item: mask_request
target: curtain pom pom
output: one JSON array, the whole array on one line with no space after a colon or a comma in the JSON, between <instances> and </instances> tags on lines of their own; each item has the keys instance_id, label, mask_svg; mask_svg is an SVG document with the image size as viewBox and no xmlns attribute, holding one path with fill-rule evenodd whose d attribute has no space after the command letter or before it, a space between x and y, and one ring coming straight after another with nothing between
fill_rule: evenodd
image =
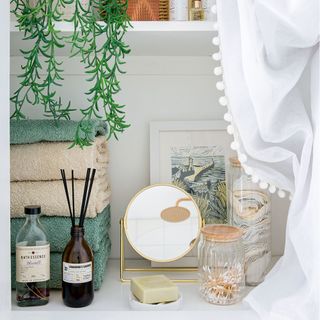
<instances>
[{"instance_id":1,"label":"curtain pom pom","mask_svg":"<svg viewBox=\"0 0 320 320\"><path fill-rule=\"evenodd\" d=\"M241 153L241 154L238 155L238 158L241 163L245 163L247 161L247 157L246 154Z\"/></svg>"},{"instance_id":2,"label":"curtain pom pom","mask_svg":"<svg viewBox=\"0 0 320 320\"><path fill-rule=\"evenodd\" d=\"M269 190L269 192L273 194L274 193L276 192L276 186L272 185L270 185Z\"/></svg>"},{"instance_id":3,"label":"curtain pom pom","mask_svg":"<svg viewBox=\"0 0 320 320\"><path fill-rule=\"evenodd\" d=\"M223 91L225 87L223 81L220 81L216 83L216 86L217 90L222 91Z\"/></svg>"},{"instance_id":4,"label":"curtain pom pom","mask_svg":"<svg viewBox=\"0 0 320 320\"><path fill-rule=\"evenodd\" d=\"M219 98L219 104L223 106L227 106L228 102L226 97L224 96L223 96Z\"/></svg>"},{"instance_id":5,"label":"curtain pom pom","mask_svg":"<svg viewBox=\"0 0 320 320\"><path fill-rule=\"evenodd\" d=\"M212 40L212 44L216 46L219 46L220 44L220 39L218 37L214 37Z\"/></svg>"},{"instance_id":6,"label":"curtain pom pom","mask_svg":"<svg viewBox=\"0 0 320 320\"><path fill-rule=\"evenodd\" d=\"M222 74L222 67L218 67L214 68L214 74L218 76Z\"/></svg>"},{"instance_id":7,"label":"curtain pom pom","mask_svg":"<svg viewBox=\"0 0 320 320\"><path fill-rule=\"evenodd\" d=\"M218 53L214 53L212 56L212 59L216 61L220 61L221 60L221 56L220 52L216 52Z\"/></svg>"},{"instance_id":8,"label":"curtain pom pom","mask_svg":"<svg viewBox=\"0 0 320 320\"><path fill-rule=\"evenodd\" d=\"M232 121L232 117L230 113L225 113L224 116L224 120L228 122L231 122Z\"/></svg>"},{"instance_id":9,"label":"curtain pom pom","mask_svg":"<svg viewBox=\"0 0 320 320\"><path fill-rule=\"evenodd\" d=\"M255 175L254 176L253 174L251 179L253 183L258 183L259 179L259 177Z\"/></svg>"},{"instance_id":10,"label":"curtain pom pom","mask_svg":"<svg viewBox=\"0 0 320 320\"><path fill-rule=\"evenodd\" d=\"M229 134L231 135L234 134L234 127L232 125L228 125L227 128L228 135Z\"/></svg>"},{"instance_id":11,"label":"curtain pom pom","mask_svg":"<svg viewBox=\"0 0 320 320\"><path fill-rule=\"evenodd\" d=\"M245 166L243 167L246 174L248 175L252 175L253 173L253 169L251 167Z\"/></svg>"},{"instance_id":12,"label":"curtain pom pom","mask_svg":"<svg viewBox=\"0 0 320 320\"><path fill-rule=\"evenodd\" d=\"M238 142L237 141L233 141L230 146L232 150L238 150L240 146Z\"/></svg>"},{"instance_id":13,"label":"curtain pom pom","mask_svg":"<svg viewBox=\"0 0 320 320\"><path fill-rule=\"evenodd\" d=\"M260 182L259 185L260 188L263 189L267 189L268 187L268 183L266 182Z\"/></svg>"}]
</instances>

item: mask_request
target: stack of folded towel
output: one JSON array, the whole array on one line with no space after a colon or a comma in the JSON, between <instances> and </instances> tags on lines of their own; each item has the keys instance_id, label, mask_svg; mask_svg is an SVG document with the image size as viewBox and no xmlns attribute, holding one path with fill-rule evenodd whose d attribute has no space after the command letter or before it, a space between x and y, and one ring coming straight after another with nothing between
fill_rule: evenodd
<instances>
[{"instance_id":1,"label":"stack of folded towel","mask_svg":"<svg viewBox=\"0 0 320 320\"><path fill-rule=\"evenodd\" d=\"M70 178L71 168L75 173L75 202L77 217L79 215L86 172L88 167L97 169L94 185L92 191L85 224L85 236L94 253L94 289L99 289L102 283L108 258L110 253L111 242L108 234L110 226L110 187L107 173L108 159L107 141L105 136L107 129L104 123L100 121L89 122L93 129L92 146L81 149L77 147L68 149L74 137L77 123L72 121L59 121L58 126L52 120L22 120L20 121L11 121L10 135L11 139L11 244L12 266L12 286L15 287L15 238L24 221L24 206L34 204L42 205L42 216L41 221L47 231L51 247L51 273L50 288L61 288L61 260L63 251L70 238L70 231L71 223L60 172L61 167L66 170L67 178Z\"/></svg>"}]
</instances>

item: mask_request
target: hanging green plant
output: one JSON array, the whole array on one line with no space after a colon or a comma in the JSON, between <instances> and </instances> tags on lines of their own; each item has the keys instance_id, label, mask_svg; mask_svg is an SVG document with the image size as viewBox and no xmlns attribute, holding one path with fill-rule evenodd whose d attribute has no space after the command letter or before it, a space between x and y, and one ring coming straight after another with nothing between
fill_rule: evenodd
<instances>
[{"instance_id":1,"label":"hanging green plant","mask_svg":"<svg viewBox=\"0 0 320 320\"><path fill-rule=\"evenodd\" d=\"M69 20L73 23L75 31L71 39L73 55L81 55L82 61L86 66L87 80L93 84L87 93L88 99L88 107L80 110L83 116L82 120L79 124L76 136L75 144L86 145L86 134L91 131L87 121L93 117L99 118L103 118L109 123L109 134L114 135L117 139L117 133L121 132L129 126L125 123L124 106L117 103L114 97L121 90L118 78L118 73L124 73L121 68L124 63L124 58L130 51L129 47L125 43L123 38L129 26L129 19L127 13L127 1L111 0L90 0L87 10L78 0L75 7L74 16ZM97 21L96 17L98 14L102 17L104 23ZM105 41L99 41L102 37ZM99 114L103 110L103 115ZM82 137L84 132L85 138Z\"/></svg>"},{"instance_id":2,"label":"hanging green plant","mask_svg":"<svg viewBox=\"0 0 320 320\"><path fill-rule=\"evenodd\" d=\"M55 87L61 85L63 70L61 66L61 62L56 59L56 50L64 46L68 42L71 46L71 57L80 56L82 62L85 66L85 71L88 76L87 80L93 84L87 93L87 105L79 108L82 116L77 128L72 146L77 145L81 147L88 146L92 142L90 138L92 131L89 120L96 118L102 119L109 124L109 136L117 138L117 134L124 131L129 125L125 121L124 105L119 104L115 99L115 95L121 91L118 75L123 72L122 67L125 57L130 51L123 38L130 25L129 18L127 14L127 0L88 0L87 5L83 5L83 0L13 0L15 7L13 11L17 18L19 29L24 32L24 40L34 41L34 47L29 50L21 50L26 62L23 67L23 73L19 76L22 80L19 87L11 97L15 110L11 117L18 120L26 118L21 108L27 103L33 105L44 105L44 114L56 120L63 119L70 119L70 112L77 110L71 107L71 102L63 106L61 97L57 96ZM61 21L63 16L62 9L68 6L74 6L72 18L65 20L73 24L73 32L71 36L63 38L55 23ZM45 80L40 77L40 72L46 70ZM99 21L96 17L101 17L103 21ZM42 56L46 57L44 61L40 60Z\"/></svg>"},{"instance_id":3,"label":"hanging green plant","mask_svg":"<svg viewBox=\"0 0 320 320\"><path fill-rule=\"evenodd\" d=\"M56 0L54 5L53 1L39 0L35 4L30 1L14 0L15 6L14 11L16 15L20 32L24 32L24 40L33 41L33 47L28 50L20 50L25 60L25 64L22 67L23 72L19 77L21 80L20 85L11 98L14 105L14 112L11 117L18 120L26 118L21 108L27 103L34 105L43 105L45 116L51 117L56 120L61 119L70 119L70 112L74 110L70 108L70 102L64 106L60 97L58 97L54 87L60 86L63 79L62 74L61 62L56 59L56 50L65 46L60 32L54 28L55 21L61 21L61 12L59 8L64 0ZM46 70L46 75L43 80L40 75L42 70Z\"/></svg>"}]
</instances>

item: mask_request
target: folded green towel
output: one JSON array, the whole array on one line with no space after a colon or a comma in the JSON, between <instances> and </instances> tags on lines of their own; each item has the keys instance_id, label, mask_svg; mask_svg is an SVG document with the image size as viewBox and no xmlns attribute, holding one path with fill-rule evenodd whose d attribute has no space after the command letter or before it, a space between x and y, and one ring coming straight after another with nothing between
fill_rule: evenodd
<instances>
[{"instance_id":1,"label":"folded green towel","mask_svg":"<svg viewBox=\"0 0 320 320\"><path fill-rule=\"evenodd\" d=\"M56 122L53 120L11 120L10 125L10 144L23 144L43 142L54 142L73 141L75 136L76 130L79 122L68 120L60 120ZM94 136L107 135L107 124L103 121L97 120L84 121L84 125L92 127L92 133L88 135L90 140L94 140Z\"/></svg>"},{"instance_id":2,"label":"folded green towel","mask_svg":"<svg viewBox=\"0 0 320 320\"><path fill-rule=\"evenodd\" d=\"M70 234L71 222L69 217L55 216L40 216L40 221L47 231L48 236L52 252L62 252L70 239ZM109 204L105 209L94 218L86 219L84 224L85 230L85 237L93 251L98 251L101 241L108 233L111 221L110 208ZM15 253L15 243L17 234L24 223L25 219L23 218L11 218L11 252Z\"/></svg>"},{"instance_id":3,"label":"folded green towel","mask_svg":"<svg viewBox=\"0 0 320 320\"><path fill-rule=\"evenodd\" d=\"M102 240L98 251L94 253L94 289L96 290L100 289L105 275L106 265L108 258L110 254L111 246L111 242L108 236ZM62 268L61 267L62 253L51 253L50 258L50 281L49 285L51 289L61 289L61 272ZM16 269L16 261L15 254L11 254L11 261L12 265L11 272L11 279L12 289L15 289L16 285L15 279Z\"/></svg>"}]
</instances>

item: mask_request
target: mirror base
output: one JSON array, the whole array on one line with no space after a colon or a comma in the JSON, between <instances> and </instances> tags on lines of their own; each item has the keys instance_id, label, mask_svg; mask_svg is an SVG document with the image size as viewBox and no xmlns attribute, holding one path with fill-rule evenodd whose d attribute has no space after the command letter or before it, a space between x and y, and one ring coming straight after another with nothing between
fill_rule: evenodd
<instances>
[{"instance_id":1,"label":"mirror base","mask_svg":"<svg viewBox=\"0 0 320 320\"><path fill-rule=\"evenodd\" d=\"M132 273L136 274L141 273L149 274L153 272L157 273L161 272L166 274L171 280L177 283L198 283L197 273L198 269L193 267L159 267L155 268L150 266L151 267L135 268L127 267L125 257L125 239L124 222L124 218L121 218L120 221L120 281L125 283L131 281L131 277L128 276L128 274ZM185 275L189 274L194 276L191 278L185 277L181 277L174 278L170 277L170 273L175 274L179 273Z\"/></svg>"}]
</instances>

